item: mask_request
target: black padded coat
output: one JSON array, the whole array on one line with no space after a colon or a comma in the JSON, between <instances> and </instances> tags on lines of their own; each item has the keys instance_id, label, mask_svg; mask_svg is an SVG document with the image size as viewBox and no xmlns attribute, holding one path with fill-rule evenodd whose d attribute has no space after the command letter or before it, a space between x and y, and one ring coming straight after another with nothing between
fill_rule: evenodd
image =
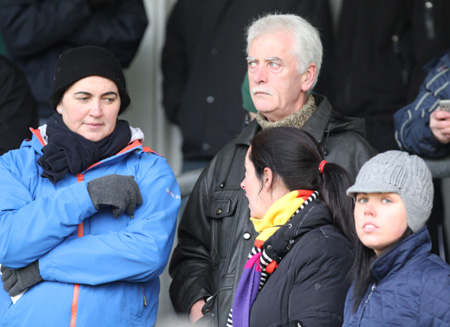
<instances>
[{"instance_id":1,"label":"black padded coat","mask_svg":"<svg viewBox=\"0 0 450 327\"><path fill-rule=\"evenodd\" d=\"M250 327L278 326L342 327L345 299L352 280L348 273L353 263L354 257L353 245L333 223L328 210L322 202L316 200L308 205L283 226L264 243L264 248L269 248L276 253L276 257L283 257L278 267L269 278L257 296L251 310L250 319ZM348 219L354 219L350 213Z\"/></svg>"}]
</instances>

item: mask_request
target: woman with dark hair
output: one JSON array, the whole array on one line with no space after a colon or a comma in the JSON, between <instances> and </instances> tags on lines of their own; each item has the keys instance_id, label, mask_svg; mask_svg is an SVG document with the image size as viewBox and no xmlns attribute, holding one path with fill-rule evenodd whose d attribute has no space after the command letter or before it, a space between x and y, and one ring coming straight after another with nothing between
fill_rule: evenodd
<instances>
[{"instance_id":1,"label":"woman with dark hair","mask_svg":"<svg viewBox=\"0 0 450 327\"><path fill-rule=\"evenodd\" d=\"M143 133L117 117L126 110L130 102L120 62L113 54L103 48L88 46L66 50L59 58L50 101L55 112L44 125L33 131L33 139L24 141L19 149L10 151L0 157L0 256L2 288L0 292L0 326L155 326L160 285L158 276L163 272L169 256L175 232L176 218L180 203L179 189L172 171L164 158L143 146Z\"/></svg>"},{"instance_id":2,"label":"woman with dark hair","mask_svg":"<svg viewBox=\"0 0 450 327\"><path fill-rule=\"evenodd\" d=\"M346 191L348 195L356 199L354 214L356 232L359 239L356 246L356 259L352 269L353 283L345 302L344 327L356 326L450 326L450 267L439 257L431 253L431 240L426 224L431 212L433 200L433 186L431 174L426 164L420 157L399 151L387 151L374 157L364 164L357 176L355 184Z\"/></svg>"},{"instance_id":3,"label":"woman with dark hair","mask_svg":"<svg viewBox=\"0 0 450 327\"><path fill-rule=\"evenodd\" d=\"M259 233L240 280L236 293L229 321L229 326L309 326L341 326L343 321L344 300L350 284L347 276L353 262L353 243L355 237L351 223L352 201L346 198L345 191L351 183L348 173L339 166L325 161L319 145L308 133L295 128L281 127L262 131L255 136L247 153L245 161L246 176L241 185L248 199L252 222Z\"/></svg>"}]
</instances>

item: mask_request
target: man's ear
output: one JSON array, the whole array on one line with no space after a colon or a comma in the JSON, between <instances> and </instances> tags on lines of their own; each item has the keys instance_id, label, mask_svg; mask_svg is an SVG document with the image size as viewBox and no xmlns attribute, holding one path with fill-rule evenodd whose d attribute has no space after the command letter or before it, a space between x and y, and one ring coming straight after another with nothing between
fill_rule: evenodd
<instances>
[{"instance_id":1,"label":"man's ear","mask_svg":"<svg viewBox=\"0 0 450 327\"><path fill-rule=\"evenodd\" d=\"M267 167L265 169L264 167L263 178L263 187L268 191L272 188L273 180L273 173L271 169Z\"/></svg>"},{"instance_id":2,"label":"man's ear","mask_svg":"<svg viewBox=\"0 0 450 327\"><path fill-rule=\"evenodd\" d=\"M309 91L312 87L316 78L317 68L315 64L314 63L310 63L307 69L302 75L302 83L301 90L305 92Z\"/></svg>"}]
</instances>

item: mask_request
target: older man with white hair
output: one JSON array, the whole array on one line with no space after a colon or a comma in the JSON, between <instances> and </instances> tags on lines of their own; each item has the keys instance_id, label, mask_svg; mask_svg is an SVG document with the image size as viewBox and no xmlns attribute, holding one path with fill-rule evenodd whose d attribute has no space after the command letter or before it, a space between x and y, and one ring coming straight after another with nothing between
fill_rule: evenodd
<instances>
[{"instance_id":1,"label":"older man with white hair","mask_svg":"<svg viewBox=\"0 0 450 327\"><path fill-rule=\"evenodd\" d=\"M249 124L238 137L227 144L215 157L203 172L196 184L183 214L178 232L178 243L170 263L170 273L173 279L170 289L171 300L176 311L188 314L196 326L225 326L236 288L250 249L257 234L249 218L248 201L239 186L244 177L244 159L252 138L261 130L281 126L296 127L308 132L320 143L326 160L343 166L354 178L364 162L374 155L375 151L365 139L364 120L344 117L334 110L324 96L309 93L318 79L322 60L322 44L317 29L304 19L294 15L267 15L252 23L247 32L247 56L249 80L252 99L258 111L256 119Z\"/></svg>"}]
</instances>

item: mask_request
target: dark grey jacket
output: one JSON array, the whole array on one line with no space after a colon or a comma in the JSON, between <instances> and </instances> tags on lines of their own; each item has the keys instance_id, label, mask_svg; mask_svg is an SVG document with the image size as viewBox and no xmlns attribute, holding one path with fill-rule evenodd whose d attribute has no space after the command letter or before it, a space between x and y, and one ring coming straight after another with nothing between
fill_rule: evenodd
<instances>
[{"instance_id":1,"label":"dark grey jacket","mask_svg":"<svg viewBox=\"0 0 450 327\"><path fill-rule=\"evenodd\" d=\"M245 172L244 159L252 138L261 129L256 121L252 121L237 138L230 142L219 152L205 169L197 181L186 207L178 231L178 244L174 251L170 264L169 271L173 279L170 289L171 300L177 312L188 313L191 307L198 299L213 296L204 307L205 316L199 322L198 327L203 320L206 326L212 322L225 327L227 317L239 279L248 255L257 234L249 218L248 201L240 187ZM334 111L326 98L322 96L314 95L318 108L313 115L305 124L303 129L311 134L321 143L326 160L342 165L355 177L362 164L375 154L375 151L364 138L364 121L360 119L346 118Z\"/></svg>"}]
</instances>

